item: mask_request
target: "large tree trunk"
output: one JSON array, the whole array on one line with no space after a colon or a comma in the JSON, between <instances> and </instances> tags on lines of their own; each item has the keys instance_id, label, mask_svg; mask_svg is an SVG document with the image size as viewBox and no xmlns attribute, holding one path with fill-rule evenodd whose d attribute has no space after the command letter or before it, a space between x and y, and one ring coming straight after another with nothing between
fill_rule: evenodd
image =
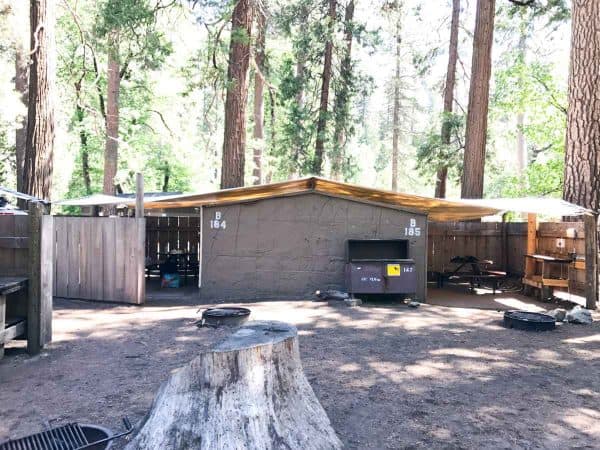
<instances>
[{"instance_id":1,"label":"large tree trunk","mask_svg":"<svg viewBox=\"0 0 600 450\"><path fill-rule=\"evenodd\" d=\"M332 165L331 170L333 179L341 180L343 173L343 163L345 155L345 150L347 135L346 131L350 115L350 104L351 100L350 87L353 82L352 65L352 46L354 25L353 21L355 6L354 0L349 0L345 10L344 23L344 38L346 46L341 63L340 74L340 86L336 96L335 105L335 117L334 140L335 151L332 160Z\"/></svg>"},{"instance_id":2,"label":"large tree trunk","mask_svg":"<svg viewBox=\"0 0 600 450\"><path fill-rule=\"evenodd\" d=\"M221 189L244 186L244 181L246 135L246 116L245 111L247 99L248 87L247 81L250 55L250 42L253 14L253 0L238 0L235 5L232 17L232 27L230 43L227 79L227 90L225 106L225 119L221 177Z\"/></svg>"},{"instance_id":3,"label":"large tree trunk","mask_svg":"<svg viewBox=\"0 0 600 450\"><path fill-rule=\"evenodd\" d=\"M106 135L104 159L104 167L103 190L104 194L111 195L115 195L115 188L118 163L119 116L120 67L119 58L119 46L118 37L115 35L109 38L110 41L108 54L107 79L106 114Z\"/></svg>"},{"instance_id":4,"label":"large tree trunk","mask_svg":"<svg viewBox=\"0 0 600 450\"><path fill-rule=\"evenodd\" d=\"M28 13L26 2L20 0L13 2L13 19L16 25L15 30L15 90L20 94L21 100L25 105L28 105L28 85L29 63L28 46L29 30L22 25L27 23ZM23 175L27 136L27 115L23 115L16 130L15 140L16 172L17 190L23 192Z\"/></svg>"},{"instance_id":5,"label":"large tree trunk","mask_svg":"<svg viewBox=\"0 0 600 450\"><path fill-rule=\"evenodd\" d=\"M600 42L600 3L593 0L573 0L571 56L568 101L567 126L563 196L565 200L598 211L600 207Z\"/></svg>"},{"instance_id":6,"label":"large tree trunk","mask_svg":"<svg viewBox=\"0 0 600 450\"><path fill-rule=\"evenodd\" d=\"M254 123L253 135L254 141L253 160L254 164L253 173L253 184L258 185L262 183L262 156L264 145L264 91L265 81L263 77L265 72L265 51L266 29L266 16L264 6L256 8L257 34L255 48L255 60L257 68L254 79L254 109L253 113Z\"/></svg>"},{"instance_id":7,"label":"large tree trunk","mask_svg":"<svg viewBox=\"0 0 600 450\"><path fill-rule=\"evenodd\" d=\"M473 52L466 131L465 148L461 194L462 198L482 198L483 194L489 97L489 84L491 73L491 53L493 40L495 7L495 0L478 0L477 7L475 30L473 40Z\"/></svg>"},{"instance_id":8,"label":"large tree trunk","mask_svg":"<svg viewBox=\"0 0 600 450\"><path fill-rule=\"evenodd\" d=\"M324 146L326 139L328 112L330 83L332 72L333 43L335 20L336 22L336 0L329 0L328 19L328 28L325 46L323 68L320 101L316 135L315 153L312 168L313 175L321 175L324 156Z\"/></svg>"},{"instance_id":9,"label":"large tree trunk","mask_svg":"<svg viewBox=\"0 0 600 450\"><path fill-rule=\"evenodd\" d=\"M449 114L453 112L454 95L456 75L456 68L458 56L458 36L459 28L460 0L453 0L450 34L449 55L444 93L444 113ZM443 166L438 169L436 182L435 197L441 198L445 198L446 194L448 167ZM449 145L451 140L451 128L446 116L442 125L441 136L442 144Z\"/></svg>"},{"instance_id":10,"label":"large tree trunk","mask_svg":"<svg viewBox=\"0 0 600 450\"><path fill-rule=\"evenodd\" d=\"M140 429L126 449L131 450L196 449L200 450L233 449L239 450L268 449L308 450L313 449L340 449L342 445L331 426L328 417L317 399L303 372L299 354L296 328L284 322L251 322L239 329L225 341L208 352L200 355L174 374L161 386L151 408Z\"/></svg>"},{"instance_id":11,"label":"large tree trunk","mask_svg":"<svg viewBox=\"0 0 600 450\"><path fill-rule=\"evenodd\" d=\"M54 100L56 95L55 88L55 39L54 35L55 19L55 2L51 0L31 0L30 5L31 47L31 54L32 62L30 67L29 82L28 114L26 146L23 174L23 189L25 193L45 199L50 199L53 169L53 158L55 135L55 107Z\"/></svg>"},{"instance_id":12,"label":"large tree trunk","mask_svg":"<svg viewBox=\"0 0 600 450\"><path fill-rule=\"evenodd\" d=\"M395 54L395 70L393 96L392 151L392 191L398 191L398 171L400 124L400 84L401 62L401 7L401 3L396 3L396 15L397 13L395 36L396 43Z\"/></svg>"}]
</instances>

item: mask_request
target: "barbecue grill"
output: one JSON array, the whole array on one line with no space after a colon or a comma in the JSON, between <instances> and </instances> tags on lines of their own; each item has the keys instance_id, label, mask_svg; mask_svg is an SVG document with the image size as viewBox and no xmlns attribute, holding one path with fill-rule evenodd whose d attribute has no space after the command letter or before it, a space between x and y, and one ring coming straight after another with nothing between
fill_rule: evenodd
<instances>
[{"instance_id":1,"label":"barbecue grill","mask_svg":"<svg viewBox=\"0 0 600 450\"><path fill-rule=\"evenodd\" d=\"M389 240L373 239L365 240L347 240L346 286L349 293L354 294L397 294L414 295L417 290L417 273L414 259L409 258L409 241L400 239Z\"/></svg>"},{"instance_id":2,"label":"barbecue grill","mask_svg":"<svg viewBox=\"0 0 600 450\"><path fill-rule=\"evenodd\" d=\"M0 444L0 450L100 450L109 448L111 441L115 439L131 433L133 427L127 418L123 418L123 423L125 427L125 431L115 434L108 430L102 427L94 425L81 425L77 423L71 423L43 431L39 433L16 439L6 441Z\"/></svg>"}]
</instances>

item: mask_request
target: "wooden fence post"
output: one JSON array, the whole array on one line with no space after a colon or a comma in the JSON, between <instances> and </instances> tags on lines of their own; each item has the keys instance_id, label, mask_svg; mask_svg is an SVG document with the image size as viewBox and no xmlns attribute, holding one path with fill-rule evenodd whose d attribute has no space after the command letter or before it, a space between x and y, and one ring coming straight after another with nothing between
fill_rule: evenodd
<instances>
[{"instance_id":1,"label":"wooden fence post","mask_svg":"<svg viewBox=\"0 0 600 450\"><path fill-rule=\"evenodd\" d=\"M136 195L135 218L137 219L144 218L144 181L142 173L136 173Z\"/></svg>"},{"instance_id":2,"label":"wooden fence post","mask_svg":"<svg viewBox=\"0 0 600 450\"><path fill-rule=\"evenodd\" d=\"M501 251L502 259L501 263L502 271L508 273L508 232L507 217L507 213L502 214L501 233Z\"/></svg>"},{"instance_id":3,"label":"wooden fence post","mask_svg":"<svg viewBox=\"0 0 600 450\"><path fill-rule=\"evenodd\" d=\"M27 352L33 355L38 354L45 345L51 341L52 331L52 322L53 260L53 222L51 216L44 216L45 208L43 204L31 202L29 206L30 233L29 244L29 268L28 291L27 332Z\"/></svg>"},{"instance_id":4,"label":"wooden fence post","mask_svg":"<svg viewBox=\"0 0 600 450\"><path fill-rule=\"evenodd\" d=\"M137 264L136 268L137 284L137 304L143 304L145 301L145 249L146 231L144 215L144 181L142 173L136 173L136 198L135 217L137 234L136 251L136 258Z\"/></svg>"},{"instance_id":5,"label":"wooden fence post","mask_svg":"<svg viewBox=\"0 0 600 450\"><path fill-rule=\"evenodd\" d=\"M597 215L584 215L585 255L585 260L586 280L585 284L586 304L586 309L596 309L598 298L598 242Z\"/></svg>"}]
</instances>

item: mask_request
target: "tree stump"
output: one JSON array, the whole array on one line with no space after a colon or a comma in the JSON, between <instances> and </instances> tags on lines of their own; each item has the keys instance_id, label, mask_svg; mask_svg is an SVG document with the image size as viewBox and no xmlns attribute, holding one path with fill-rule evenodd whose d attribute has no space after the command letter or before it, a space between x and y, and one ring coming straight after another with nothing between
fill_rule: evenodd
<instances>
[{"instance_id":1,"label":"tree stump","mask_svg":"<svg viewBox=\"0 0 600 450\"><path fill-rule=\"evenodd\" d=\"M272 449L339 449L343 447L335 433L325 412L315 395L303 372L298 347L297 330L294 326L280 322L253 321L238 329L228 339L192 360L188 365L175 372L159 389L149 413L140 425L139 431L125 449L233 449L237 450Z\"/></svg>"}]
</instances>

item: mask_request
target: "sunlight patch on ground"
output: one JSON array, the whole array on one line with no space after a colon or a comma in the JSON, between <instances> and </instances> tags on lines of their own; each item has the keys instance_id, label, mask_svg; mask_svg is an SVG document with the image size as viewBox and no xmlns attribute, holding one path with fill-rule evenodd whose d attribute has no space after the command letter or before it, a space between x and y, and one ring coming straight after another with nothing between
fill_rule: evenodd
<instances>
[{"instance_id":1,"label":"sunlight patch on ground","mask_svg":"<svg viewBox=\"0 0 600 450\"><path fill-rule=\"evenodd\" d=\"M545 309L534 304L520 300L516 298L495 298L493 302L502 306L507 307L514 309L530 311L535 312L544 312Z\"/></svg>"},{"instance_id":2,"label":"sunlight patch on ground","mask_svg":"<svg viewBox=\"0 0 600 450\"><path fill-rule=\"evenodd\" d=\"M485 359L499 361L505 360L515 354L515 350L501 350L487 349L484 351L480 351L472 349L462 348L445 348L441 349L437 349L430 351L430 354L437 356L455 356L465 358L471 358L480 360Z\"/></svg>"},{"instance_id":3,"label":"sunlight patch on ground","mask_svg":"<svg viewBox=\"0 0 600 450\"><path fill-rule=\"evenodd\" d=\"M565 423L581 432L593 437L600 438L600 411L593 409L580 407L566 412L563 420Z\"/></svg>"},{"instance_id":4,"label":"sunlight patch on ground","mask_svg":"<svg viewBox=\"0 0 600 450\"><path fill-rule=\"evenodd\" d=\"M598 398L600 397L600 393L596 391L592 391L591 389L584 388L578 389L577 389L570 392L583 397Z\"/></svg>"},{"instance_id":5,"label":"sunlight patch on ground","mask_svg":"<svg viewBox=\"0 0 600 450\"><path fill-rule=\"evenodd\" d=\"M345 373L353 372L357 372L361 370L361 368L358 364L354 363L347 363L340 366L339 369L342 372L347 372Z\"/></svg>"},{"instance_id":6,"label":"sunlight patch on ground","mask_svg":"<svg viewBox=\"0 0 600 450\"><path fill-rule=\"evenodd\" d=\"M586 344L596 342L600 342L600 334L594 334L594 335L572 338L564 339L562 342L569 344Z\"/></svg>"},{"instance_id":7,"label":"sunlight patch on ground","mask_svg":"<svg viewBox=\"0 0 600 450\"><path fill-rule=\"evenodd\" d=\"M540 362L547 363L563 367L569 366L572 362L563 358L561 354L554 350L548 349L538 349L532 355L534 359Z\"/></svg>"}]
</instances>

